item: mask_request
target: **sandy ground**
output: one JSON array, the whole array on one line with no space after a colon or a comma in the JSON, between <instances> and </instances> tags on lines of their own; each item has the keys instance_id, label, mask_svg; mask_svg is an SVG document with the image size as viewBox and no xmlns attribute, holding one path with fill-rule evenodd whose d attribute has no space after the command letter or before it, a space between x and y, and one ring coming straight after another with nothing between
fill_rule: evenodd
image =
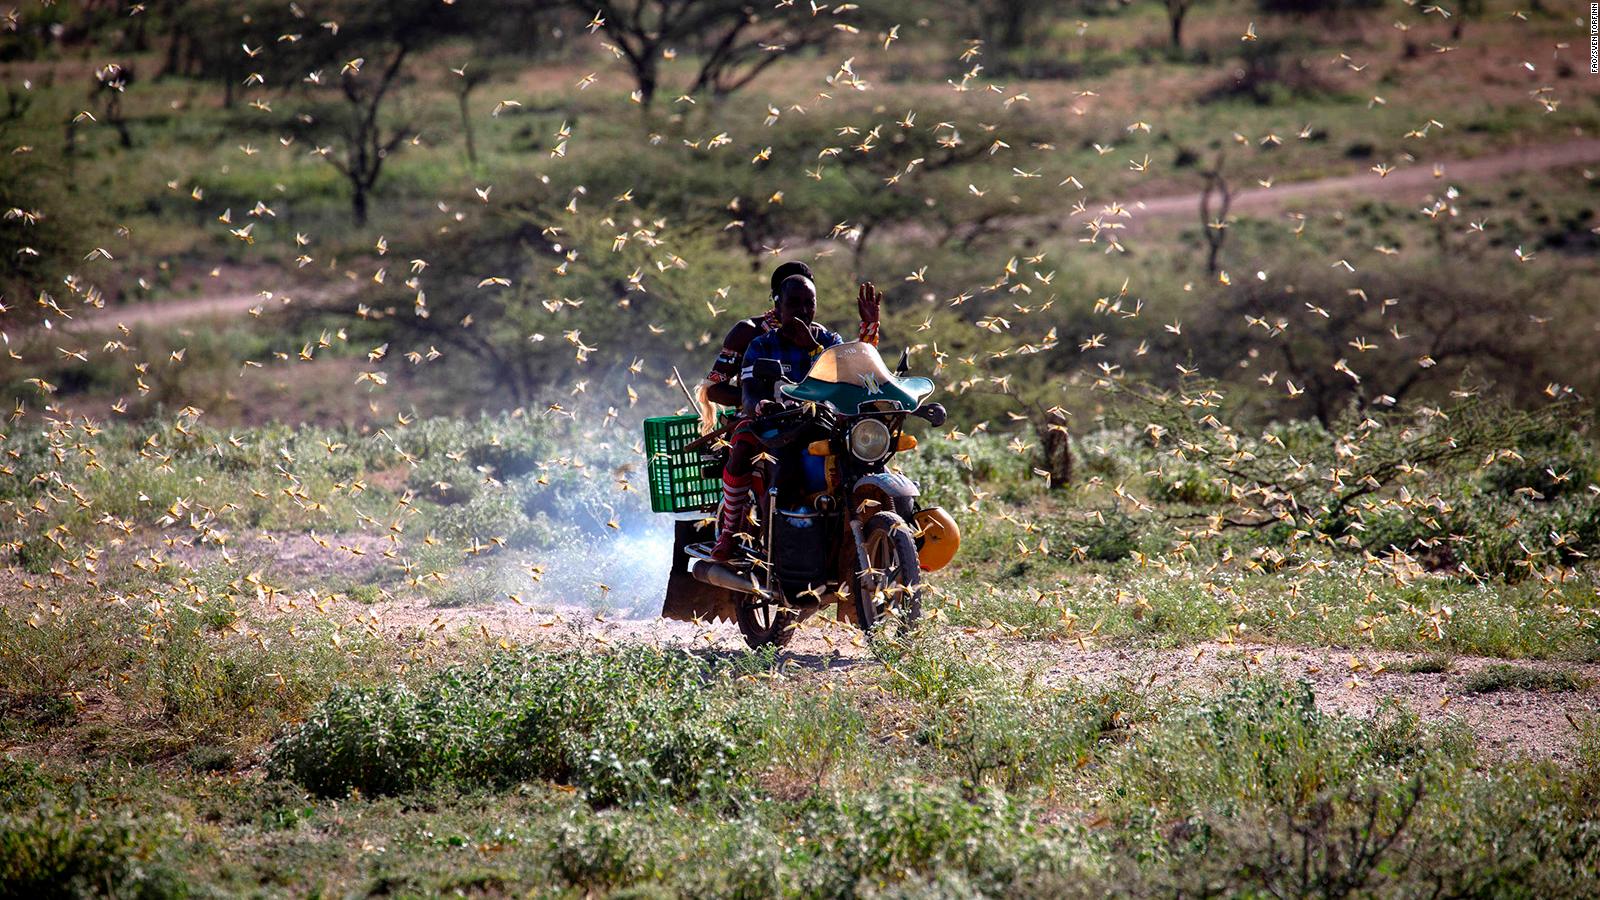
<instances>
[{"instance_id":1,"label":"sandy ground","mask_svg":"<svg viewBox=\"0 0 1600 900\"><path fill-rule=\"evenodd\" d=\"M1431 724L1457 720L1470 728L1488 756L1569 757L1576 733L1570 721L1600 712L1600 664L1575 665L1528 662L1515 664L1571 671L1587 681L1584 690L1564 693L1512 690L1476 695L1460 693L1461 680L1478 669L1504 660L1455 656L1444 673L1410 673L1405 667L1426 654L1212 642L1180 649L1083 648L1069 641L1020 641L973 629L962 636L1017 669L1039 672L1046 684L1076 679L1095 683L1174 687L1203 691L1225 686L1230 678L1254 671L1310 681L1320 709L1353 716L1370 715L1386 699L1396 700ZM391 602L375 610L386 628L404 634L421 630L466 628L511 641L537 640L600 647L634 643L732 652L745 646L736 628L728 623L695 623L613 616L575 607L521 607L506 601L455 609L437 609L420 600ZM873 665L870 653L856 629L830 621L812 620L780 658L794 665L824 673Z\"/></svg>"},{"instance_id":2,"label":"sandy ground","mask_svg":"<svg viewBox=\"0 0 1600 900\"><path fill-rule=\"evenodd\" d=\"M1210 642L1178 649L1083 647L1072 641L1022 641L988 629L961 629L960 639L1021 670L1037 672L1046 684L1078 679L1094 683L1176 687L1205 692L1249 671L1274 673L1311 682L1320 709L1350 715L1369 715L1386 699L1397 700L1431 724L1457 720L1470 728L1489 757L1527 755L1566 759L1576 736L1571 720L1600 712L1600 665L1512 661L1518 665L1570 671L1587 683L1581 691L1562 693L1510 690L1478 695L1461 693L1462 679L1481 668L1504 660L1454 656L1446 673L1412 673L1406 667L1429 654L1339 648ZM450 608L436 607L423 594L395 591L395 598L366 607L348 603L345 608L376 619L376 628L401 640L438 632L478 634L491 641L555 643L599 648L628 644L684 647L697 650L739 651L745 644L732 623L693 623L538 601L521 604L502 598L483 604ZM807 621L781 659L824 678L873 665L871 653L856 628L817 617ZM358 576L382 548L380 540L341 535L329 550L301 535L285 535L277 545L279 573L296 578L340 572ZM357 559L339 545L364 547L370 554Z\"/></svg>"},{"instance_id":3,"label":"sandy ground","mask_svg":"<svg viewBox=\"0 0 1600 900\"><path fill-rule=\"evenodd\" d=\"M1514 690L1477 695L1459 693L1462 678L1485 666L1507 661L1477 657L1453 657L1447 673L1411 673L1404 669L1425 654L1243 644L1225 645L1213 642L1175 650L1125 649L1082 649L1062 642L1009 644L1004 652L1023 664L1040 668L1049 680L1079 679L1114 683L1119 680L1200 688L1220 685L1248 671L1271 672L1311 682L1320 709L1359 717L1373 713L1384 699L1397 700L1428 722L1439 723L1455 718L1470 728L1489 756L1568 757L1576 734L1570 719L1589 716L1600 710L1600 665L1559 665L1535 662L1515 663L1540 668L1561 668L1588 680L1584 690L1565 693Z\"/></svg>"},{"instance_id":4,"label":"sandy ground","mask_svg":"<svg viewBox=\"0 0 1600 900\"><path fill-rule=\"evenodd\" d=\"M109 331L121 326L131 329L168 327L180 322L199 319L224 319L245 316L258 307L265 314L291 307L305 307L328 304L352 295L360 284L347 280L329 281L313 285L288 278L270 267L231 267L222 269L217 277L199 285L200 296L113 304L97 309L86 309L61 327L70 330L84 332Z\"/></svg>"},{"instance_id":5,"label":"sandy ground","mask_svg":"<svg viewBox=\"0 0 1600 900\"><path fill-rule=\"evenodd\" d=\"M1320 709L1356 716L1371 714L1386 699L1400 702L1431 724L1457 720L1471 730L1490 759L1517 756L1570 759L1576 734L1572 721L1600 712L1600 664L1515 663L1571 672L1584 681L1583 689L1566 693L1512 690L1476 695L1461 693L1462 679L1481 668L1503 660L1455 656L1445 672L1408 672L1408 665L1426 655L1356 649L1211 642L1175 649L1082 646L1067 640L1023 641L996 630L965 628L954 632L960 642L1020 671L1033 672L1047 685L1075 680L1134 688L1163 687L1206 693L1251 670L1310 681ZM552 603L532 590L526 603L501 597L459 608L435 606L437 596L388 581L389 598L369 604L341 595L331 602L319 602L338 590L329 585L383 581L393 565L380 556L390 544L381 536L356 534L325 536L279 533L266 540L258 536L236 540L231 551L240 567L261 568L267 581L284 590L264 613L303 616L324 614L355 628L370 629L406 644L444 635L494 644L528 643L597 648L639 644L724 653L740 652L745 644L734 624L670 621L648 614L653 605L639 596L638 612L599 611L591 605ZM854 627L817 616L806 623L779 660L803 677L824 680L858 677L876 665L863 637ZM169 550L169 560L196 568L218 560L218 551L178 545ZM21 589L21 572L8 568L0 571L4 603L31 605L30 592ZM119 553L143 553L126 546Z\"/></svg>"}]
</instances>

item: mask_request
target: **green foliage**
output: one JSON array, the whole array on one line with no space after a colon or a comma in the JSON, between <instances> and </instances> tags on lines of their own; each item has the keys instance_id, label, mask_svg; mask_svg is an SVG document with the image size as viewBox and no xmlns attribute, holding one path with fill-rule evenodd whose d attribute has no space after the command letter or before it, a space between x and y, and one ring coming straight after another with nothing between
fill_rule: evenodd
<instances>
[{"instance_id":1,"label":"green foliage","mask_svg":"<svg viewBox=\"0 0 1600 900\"><path fill-rule=\"evenodd\" d=\"M980 486L1005 488L1012 496L1021 495L1030 478L1028 459L1007 448L1007 439L999 435L983 433L967 436L956 442L943 435L931 434L920 439L916 451L897 456L894 463L917 483L925 503L953 508L965 502Z\"/></svg>"},{"instance_id":2,"label":"green foliage","mask_svg":"<svg viewBox=\"0 0 1600 900\"><path fill-rule=\"evenodd\" d=\"M918 723L912 738L931 752L934 766L957 777L971 798L991 784L1013 793L1032 787L1054 787L1071 768L1087 763L1101 738L1143 716L1142 699L1122 689L1088 689L1076 684L1065 687L1045 687L1033 673L1021 679L1004 670L1000 662L967 651L952 641L929 633L885 642L877 649L887 674L886 687L896 695L918 705Z\"/></svg>"},{"instance_id":3,"label":"green foliage","mask_svg":"<svg viewBox=\"0 0 1600 900\"><path fill-rule=\"evenodd\" d=\"M1588 485L1600 478L1600 455L1584 434L1570 423L1561 423L1556 427L1537 432L1520 442L1515 453L1499 454L1495 462L1484 469L1481 477L1486 488L1502 495L1513 496L1520 492L1542 500L1552 500L1587 491Z\"/></svg>"},{"instance_id":4,"label":"green foliage","mask_svg":"<svg viewBox=\"0 0 1600 900\"><path fill-rule=\"evenodd\" d=\"M1136 519L1114 506L1103 510L1096 510L1079 520L1054 523L1047 530L1054 551L1070 559L1115 562L1129 557L1153 531L1152 523Z\"/></svg>"},{"instance_id":5,"label":"green foliage","mask_svg":"<svg viewBox=\"0 0 1600 900\"><path fill-rule=\"evenodd\" d=\"M68 290L83 290L85 286L75 277L70 289L63 286L63 279L77 268L87 250L82 235L98 232L103 224L97 206L75 202L64 188L69 179L57 161L47 161L42 153L7 153L0 160L0 245L13 248L0 259L0 296L7 306L6 319L18 326L40 318L45 311L37 301L43 293L66 309L77 305ZM0 136L8 133L0 126Z\"/></svg>"},{"instance_id":6,"label":"green foliage","mask_svg":"<svg viewBox=\"0 0 1600 900\"><path fill-rule=\"evenodd\" d=\"M1128 816L1160 815L1159 811L1200 809L1215 803L1227 810L1241 804L1261 804L1293 810L1312 802L1326 789L1353 786L1381 771L1406 774L1435 758L1447 761L1468 752L1465 746L1438 745L1421 729L1416 716L1397 706L1385 707L1376 718L1364 721L1341 718L1317 710L1310 683L1284 684L1267 677L1238 681L1228 689L1166 720L1139 741L1139 752L1124 753L1110 772L1109 792Z\"/></svg>"},{"instance_id":7,"label":"green foliage","mask_svg":"<svg viewBox=\"0 0 1600 900\"><path fill-rule=\"evenodd\" d=\"M798 894L809 896L853 896L865 886L903 885L911 890L921 880L942 880L957 894L996 895L1022 875L1070 865L1071 855L1042 834L1044 829L1033 810L997 792L982 792L970 800L945 787L931 787L912 782L853 797L839 797L805 813L798 830L814 842L805 859L810 865L799 874Z\"/></svg>"},{"instance_id":8,"label":"green foliage","mask_svg":"<svg viewBox=\"0 0 1600 900\"><path fill-rule=\"evenodd\" d=\"M0 728L42 735L77 721L84 692L100 691L109 678L121 703L140 713L140 727L115 735L112 749L140 758L158 757L207 745L252 746L295 718L338 683L361 682L385 662L384 648L358 638L346 638L343 648L334 644L331 624L301 623L292 634L286 621L246 616L232 604L237 597L202 599L191 584L165 614L110 604L98 607L73 601L57 615L28 617L0 609Z\"/></svg>"},{"instance_id":9,"label":"green foliage","mask_svg":"<svg viewBox=\"0 0 1600 900\"><path fill-rule=\"evenodd\" d=\"M0 898L61 898L95 896L142 898L171 898L187 896L182 880L161 862L163 846L172 836L161 834L161 823L138 822L126 813L104 817L85 809L66 809L52 804L27 813L0 812Z\"/></svg>"},{"instance_id":10,"label":"green foliage","mask_svg":"<svg viewBox=\"0 0 1600 900\"><path fill-rule=\"evenodd\" d=\"M1507 690L1557 692L1573 692L1583 689L1585 682L1570 671L1539 668L1503 663L1492 663L1472 672L1459 681L1458 690L1466 694L1482 694Z\"/></svg>"},{"instance_id":11,"label":"green foliage","mask_svg":"<svg viewBox=\"0 0 1600 900\"><path fill-rule=\"evenodd\" d=\"M1396 549L1425 558L1437 568L1451 570L1464 566L1466 574L1515 582L1532 576L1541 566L1578 564L1600 551L1600 497L1586 492L1546 502L1510 497L1487 491L1469 482L1456 482L1453 490L1431 506L1420 508L1386 507L1366 517L1360 544L1376 553Z\"/></svg>"},{"instance_id":12,"label":"green foliage","mask_svg":"<svg viewBox=\"0 0 1600 900\"><path fill-rule=\"evenodd\" d=\"M1197 465L1168 466L1161 474L1150 477L1148 492L1152 499L1165 503L1212 507L1222 504L1227 500L1227 490L1209 470Z\"/></svg>"},{"instance_id":13,"label":"green foliage","mask_svg":"<svg viewBox=\"0 0 1600 900\"><path fill-rule=\"evenodd\" d=\"M746 715L717 693L708 666L691 656L635 647L612 654L505 652L478 667L453 667L413 686L397 684L370 689L340 689L274 746L268 765L271 775L291 779L322 796L341 796L355 789L370 795L399 793L447 783L465 786L503 786L534 778L579 787L594 805L638 802L653 797L691 798L713 786L742 778L740 763L754 748L746 742Z\"/></svg>"},{"instance_id":14,"label":"green foliage","mask_svg":"<svg viewBox=\"0 0 1600 900\"><path fill-rule=\"evenodd\" d=\"M1400 671L1416 674L1439 674L1449 672L1454 664L1452 658L1444 654L1428 654L1407 661L1395 667Z\"/></svg>"}]
</instances>

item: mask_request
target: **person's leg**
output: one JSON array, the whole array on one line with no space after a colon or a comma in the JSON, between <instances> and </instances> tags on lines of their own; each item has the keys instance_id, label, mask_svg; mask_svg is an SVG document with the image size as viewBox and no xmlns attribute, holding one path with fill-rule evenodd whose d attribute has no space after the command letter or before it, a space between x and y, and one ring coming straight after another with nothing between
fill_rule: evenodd
<instances>
[{"instance_id":1,"label":"person's leg","mask_svg":"<svg viewBox=\"0 0 1600 900\"><path fill-rule=\"evenodd\" d=\"M761 451L760 443L749 429L747 422L735 429L730 445L729 456L723 471L723 498L718 521L718 537L712 553L714 559L725 561L732 559L735 554L736 542L734 535L747 529L746 517L750 506L750 491L756 487L757 480L754 470L754 458Z\"/></svg>"}]
</instances>

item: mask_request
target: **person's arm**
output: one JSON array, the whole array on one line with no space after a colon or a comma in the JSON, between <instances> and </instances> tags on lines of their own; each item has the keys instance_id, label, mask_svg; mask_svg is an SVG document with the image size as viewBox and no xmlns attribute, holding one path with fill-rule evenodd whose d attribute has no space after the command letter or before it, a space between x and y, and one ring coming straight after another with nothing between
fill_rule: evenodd
<instances>
[{"instance_id":1,"label":"person's arm","mask_svg":"<svg viewBox=\"0 0 1600 900\"><path fill-rule=\"evenodd\" d=\"M737 407L742 405L741 392L737 384L744 354L755 335L755 329L746 321L740 321L728 333L712 367L706 378L710 385L706 393L709 400L722 406Z\"/></svg>"},{"instance_id":2,"label":"person's arm","mask_svg":"<svg viewBox=\"0 0 1600 900\"><path fill-rule=\"evenodd\" d=\"M871 282L862 282L858 290L858 310L860 317L860 326L857 340L876 346L879 341L879 326L882 295Z\"/></svg>"},{"instance_id":3,"label":"person's arm","mask_svg":"<svg viewBox=\"0 0 1600 900\"><path fill-rule=\"evenodd\" d=\"M761 358L763 342L758 338L750 343L743 356L738 385L741 413L746 416L758 416L758 407L763 400L770 400L770 396L761 397L759 391L761 380L753 376L753 368L756 360ZM770 393L771 385L767 384L765 389Z\"/></svg>"}]
</instances>

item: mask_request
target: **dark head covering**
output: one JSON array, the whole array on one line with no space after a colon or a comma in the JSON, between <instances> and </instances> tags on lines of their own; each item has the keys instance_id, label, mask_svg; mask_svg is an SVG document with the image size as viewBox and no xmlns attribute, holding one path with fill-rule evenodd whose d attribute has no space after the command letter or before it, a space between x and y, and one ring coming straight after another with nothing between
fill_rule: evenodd
<instances>
[{"instance_id":1,"label":"dark head covering","mask_svg":"<svg viewBox=\"0 0 1600 900\"><path fill-rule=\"evenodd\" d=\"M782 284L789 277L798 275L814 281L812 271L806 263L799 261L789 261L781 264L773 271L770 282L771 294L775 300L778 295Z\"/></svg>"}]
</instances>

